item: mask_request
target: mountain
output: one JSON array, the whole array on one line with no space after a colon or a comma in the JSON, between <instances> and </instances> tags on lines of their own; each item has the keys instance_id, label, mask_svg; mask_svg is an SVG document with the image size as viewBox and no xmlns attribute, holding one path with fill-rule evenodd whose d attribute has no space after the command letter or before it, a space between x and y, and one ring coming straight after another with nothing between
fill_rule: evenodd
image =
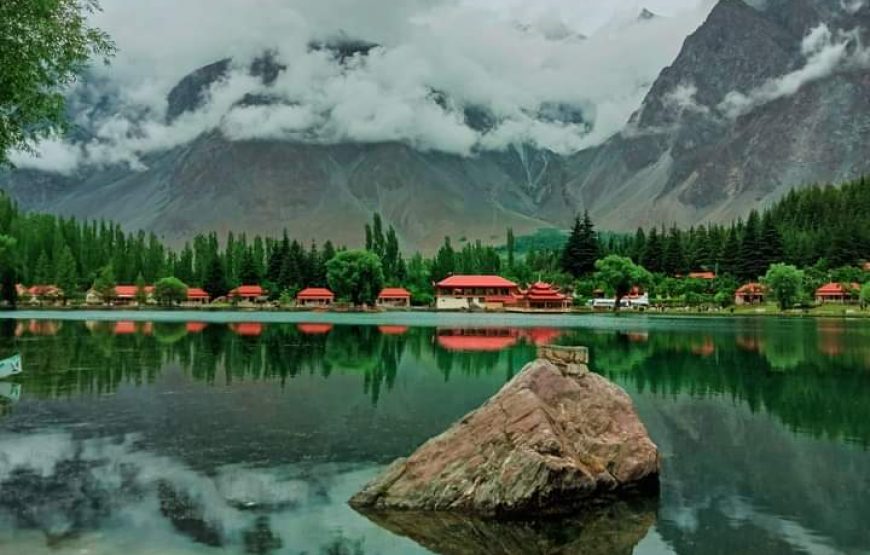
<instances>
[{"instance_id":1,"label":"mountain","mask_svg":"<svg viewBox=\"0 0 870 555\"><path fill-rule=\"evenodd\" d=\"M729 221L761 205L767 205L793 187L811 183L840 181L870 172L870 73L864 48L870 26L870 7L854 3L855 11L844 9L839 2L816 0L768 0L761 9L737 0L720 0L702 26L687 39L673 64L663 70L625 130L599 147L576 154L568 163L569 186L577 204L588 206L604 227L616 229L660 223L694 224L705 220ZM823 23L834 37L820 49L845 45L844 58L855 60L827 70L805 54L807 39ZM730 115L723 103L737 92L746 98L761 97L747 112ZM787 89L801 78L806 81L794 91ZM862 38L836 37L852 31Z\"/></svg>"},{"instance_id":2,"label":"mountain","mask_svg":"<svg viewBox=\"0 0 870 555\"><path fill-rule=\"evenodd\" d=\"M662 71L623 131L598 146L568 156L522 145L464 156L417 148L402 142L359 143L276 140L230 140L219 131L209 131L180 146L145 156L138 172L121 165L80 169L68 176L23 169L0 176L0 187L10 192L24 208L118 220L128 227L155 230L171 242L180 242L203 230L231 230L276 234L286 227L297 238L360 244L362 226L376 210L396 228L405 247L432 249L447 235L500 242L507 226L522 234L544 227L566 227L577 210L589 209L601 228L630 231L640 225L728 221L773 201L793 187L816 182L837 182L870 171L870 52L867 48L870 10L866 2L833 2L829 0L721 0L685 43L673 63ZM200 108L211 85L226 76L232 60L221 60L190 73L168 94L166 119L169 123ZM373 43L343 40L309 45L347 64L378 47ZM576 105L542 105L535 118L583 125L585 111ZM249 74L268 85L286 67L268 54L252 63ZM490 131L497 123L486 107L463 106L465 125L477 131ZM112 97L79 100L91 110L115 111ZM269 105L281 101L266 95L247 95L243 105ZM432 99L446 106L452 101L433 89Z\"/></svg>"}]
</instances>

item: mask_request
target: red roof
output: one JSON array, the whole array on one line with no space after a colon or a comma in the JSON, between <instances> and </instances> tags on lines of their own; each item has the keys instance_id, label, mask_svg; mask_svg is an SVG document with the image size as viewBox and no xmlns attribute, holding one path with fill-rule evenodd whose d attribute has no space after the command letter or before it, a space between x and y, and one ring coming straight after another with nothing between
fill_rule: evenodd
<instances>
[{"instance_id":1,"label":"red roof","mask_svg":"<svg viewBox=\"0 0 870 555\"><path fill-rule=\"evenodd\" d=\"M694 279L711 280L716 279L716 274L713 272L692 272L688 274L688 278Z\"/></svg>"},{"instance_id":2,"label":"red roof","mask_svg":"<svg viewBox=\"0 0 870 555\"><path fill-rule=\"evenodd\" d=\"M242 285L230 291L229 296L231 297L254 298L266 296L265 290L259 285Z\"/></svg>"},{"instance_id":3,"label":"red roof","mask_svg":"<svg viewBox=\"0 0 870 555\"><path fill-rule=\"evenodd\" d=\"M738 295L763 295L767 292L765 286L759 283L755 282L752 282L745 284L738 288L735 294Z\"/></svg>"},{"instance_id":4,"label":"red roof","mask_svg":"<svg viewBox=\"0 0 870 555\"><path fill-rule=\"evenodd\" d=\"M333 300L335 296L329 289L323 288L305 288L297 294L297 299L309 299L313 300L322 299Z\"/></svg>"},{"instance_id":5,"label":"red roof","mask_svg":"<svg viewBox=\"0 0 870 555\"><path fill-rule=\"evenodd\" d=\"M320 335L329 333L333 328L333 324L304 323L301 323L297 325L297 329L302 333L308 335Z\"/></svg>"},{"instance_id":6,"label":"red roof","mask_svg":"<svg viewBox=\"0 0 870 555\"><path fill-rule=\"evenodd\" d=\"M453 275L439 282L436 287L443 288L516 288L517 284L499 276L493 275Z\"/></svg>"},{"instance_id":7,"label":"red roof","mask_svg":"<svg viewBox=\"0 0 870 555\"><path fill-rule=\"evenodd\" d=\"M412 296L410 292L403 288L384 288L380 293L378 298L383 299L408 299Z\"/></svg>"},{"instance_id":8,"label":"red roof","mask_svg":"<svg viewBox=\"0 0 870 555\"><path fill-rule=\"evenodd\" d=\"M378 326L378 330L385 335L402 335L406 333L410 329L406 326L382 325Z\"/></svg>"},{"instance_id":9,"label":"red roof","mask_svg":"<svg viewBox=\"0 0 870 555\"><path fill-rule=\"evenodd\" d=\"M34 285L26 291L32 296L61 296L61 291L57 286L53 285Z\"/></svg>"},{"instance_id":10,"label":"red roof","mask_svg":"<svg viewBox=\"0 0 870 555\"><path fill-rule=\"evenodd\" d=\"M135 298L137 290L137 285L117 285L115 288L115 296L118 298ZM155 287L151 286L145 286L144 290L145 290L146 295L153 293Z\"/></svg>"},{"instance_id":11,"label":"red roof","mask_svg":"<svg viewBox=\"0 0 870 555\"><path fill-rule=\"evenodd\" d=\"M841 283L832 282L824 285L816 290L816 296L824 297L827 296L833 296L837 297L846 295L846 296L854 294L854 291L860 288L859 283L854 283L850 284L851 290L847 290Z\"/></svg>"},{"instance_id":12,"label":"red roof","mask_svg":"<svg viewBox=\"0 0 870 555\"><path fill-rule=\"evenodd\" d=\"M209 294L201 288L188 288L187 295L188 300L200 299L209 299Z\"/></svg>"},{"instance_id":13,"label":"red roof","mask_svg":"<svg viewBox=\"0 0 870 555\"><path fill-rule=\"evenodd\" d=\"M525 295L528 300L537 301L564 301L567 297L549 284L541 282L537 282L531 286Z\"/></svg>"}]
</instances>

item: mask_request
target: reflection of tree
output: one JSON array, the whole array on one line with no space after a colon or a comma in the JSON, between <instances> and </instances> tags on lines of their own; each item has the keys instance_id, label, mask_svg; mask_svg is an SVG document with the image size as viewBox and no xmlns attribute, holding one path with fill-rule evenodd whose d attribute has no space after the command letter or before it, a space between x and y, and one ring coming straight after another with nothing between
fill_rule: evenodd
<instances>
[{"instance_id":1,"label":"reflection of tree","mask_svg":"<svg viewBox=\"0 0 870 555\"><path fill-rule=\"evenodd\" d=\"M122 384L151 383L168 364L179 365L191 378L209 383L249 380L277 381L283 385L296 376L338 373L361 376L362 388L375 404L393 386L405 356L434 365L447 381L453 376L503 375L507 381L535 356L535 345L521 331L516 342L500 351L456 351L442 347L431 328L412 328L402 335L385 335L373 326L336 326L326 334L305 334L294 325L265 325L258 335L238 335L221 323L194 327L177 324L132 325L132 333L119 333L113 322L52 326L54 335L33 335L26 326L18 338L14 320L0 320L0 355L22 352L26 372L18 379L30 395L53 396L112 393ZM558 342L590 347L592 368L616 380L631 383L636 389L664 395L688 394L702 396L726 394L745 402L754 410L768 410L792 428L817 436L852 439L866 446L870 441L870 405L860 398L870 379L866 370L870 356L870 326L827 321L754 319L737 321L715 333L662 330L642 334L583 329L565 331ZM481 333L487 338L497 332L461 331L472 339Z\"/></svg>"},{"instance_id":2,"label":"reflection of tree","mask_svg":"<svg viewBox=\"0 0 870 555\"><path fill-rule=\"evenodd\" d=\"M243 539L246 553L256 555L266 555L280 549L283 545L282 539L271 530L269 518L264 515L260 515L255 521L252 527L243 532Z\"/></svg>"}]
</instances>

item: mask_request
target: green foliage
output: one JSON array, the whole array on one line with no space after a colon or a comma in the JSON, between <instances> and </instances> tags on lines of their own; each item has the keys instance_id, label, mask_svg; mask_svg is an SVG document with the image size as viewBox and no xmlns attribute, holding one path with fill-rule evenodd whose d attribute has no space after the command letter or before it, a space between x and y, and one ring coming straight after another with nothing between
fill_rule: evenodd
<instances>
[{"instance_id":1,"label":"green foliage","mask_svg":"<svg viewBox=\"0 0 870 555\"><path fill-rule=\"evenodd\" d=\"M76 266L76 262L69 247L64 247L62 252L58 259L57 272L54 279L55 284L63 293L64 303L78 296L78 275Z\"/></svg>"},{"instance_id":2,"label":"green foliage","mask_svg":"<svg viewBox=\"0 0 870 555\"><path fill-rule=\"evenodd\" d=\"M115 298L116 292L115 290L116 284L113 270L110 264L102 268L93 284L93 288L102 299L105 302L110 302Z\"/></svg>"},{"instance_id":3,"label":"green foliage","mask_svg":"<svg viewBox=\"0 0 870 555\"><path fill-rule=\"evenodd\" d=\"M187 285L180 281L177 277L163 277L155 283L154 290L154 294L157 302L163 305L173 305L178 304L186 300L188 288Z\"/></svg>"},{"instance_id":4,"label":"green foliage","mask_svg":"<svg viewBox=\"0 0 870 555\"><path fill-rule=\"evenodd\" d=\"M859 294L859 298L862 306L866 308L870 303L870 282L866 282L861 288Z\"/></svg>"},{"instance_id":5,"label":"green foliage","mask_svg":"<svg viewBox=\"0 0 870 555\"><path fill-rule=\"evenodd\" d=\"M781 310L789 309L796 304L800 299L802 287L804 279L804 273L794 266L781 263L771 265L763 279L763 283L767 287L770 294L777 302Z\"/></svg>"},{"instance_id":6,"label":"green foliage","mask_svg":"<svg viewBox=\"0 0 870 555\"><path fill-rule=\"evenodd\" d=\"M7 235L0 235L0 299L13 307L17 304L17 290L16 286L18 278L18 265L17 240Z\"/></svg>"},{"instance_id":7,"label":"green foliage","mask_svg":"<svg viewBox=\"0 0 870 555\"><path fill-rule=\"evenodd\" d=\"M0 166L7 163L10 149L31 149L34 142L63 130L66 126L64 94L66 88L84 71L89 60L94 57L106 57L112 54L114 47L106 34L88 25L88 17L100 7L95 0L3 0L0 4L0 67L2 71L0 82Z\"/></svg>"},{"instance_id":8,"label":"green foliage","mask_svg":"<svg viewBox=\"0 0 870 555\"><path fill-rule=\"evenodd\" d=\"M384 279L382 263L375 253L368 251L342 251L327 263L327 278L329 286L339 299L350 301L355 305L360 306L364 304L370 305L374 304L384 284Z\"/></svg>"},{"instance_id":9,"label":"green foliage","mask_svg":"<svg viewBox=\"0 0 870 555\"><path fill-rule=\"evenodd\" d=\"M609 255L595 263L596 272L595 279L606 286L616 297L615 311L619 309L619 301L628 294L633 286L644 286L652 282L652 275L644 268L632 262L629 258L616 255Z\"/></svg>"},{"instance_id":10,"label":"green foliage","mask_svg":"<svg viewBox=\"0 0 870 555\"><path fill-rule=\"evenodd\" d=\"M576 278L591 274L595 269L595 263L599 256L600 250L598 237L594 230L594 226L587 210L582 220L578 216L575 220L574 226L562 253L561 266L564 271Z\"/></svg>"},{"instance_id":11,"label":"green foliage","mask_svg":"<svg viewBox=\"0 0 870 555\"><path fill-rule=\"evenodd\" d=\"M135 284L136 289L135 292L135 302L139 305L143 305L147 303L148 299L148 294L146 288L146 282L144 276L140 273L137 277Z\"/></svg>"}]
</instances>

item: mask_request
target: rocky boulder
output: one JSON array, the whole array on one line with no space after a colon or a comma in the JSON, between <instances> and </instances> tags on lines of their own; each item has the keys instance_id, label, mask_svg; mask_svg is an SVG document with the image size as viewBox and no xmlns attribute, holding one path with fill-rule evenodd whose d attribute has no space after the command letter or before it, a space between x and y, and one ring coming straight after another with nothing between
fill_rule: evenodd
<instances>
[{"instance_id":1,"label":"rocky boulder","mask_svg":"<svg viewBox=\"0 0 870 555\"><path fill-rule=\"evenodd\" d=\"M521 517L566 514L631 493L658 491L659 455L624 390L588 370L584 364L566 363L571 360L586 360L585 351L570 354L541 352L554 360L540 359L531 363L482 406L461 419L444 433L430 440L409 457L395 461L383 473L350 499L350 504L363 512L385 510L448 511L495 517Z\"/></svg>"}]
</instances>

